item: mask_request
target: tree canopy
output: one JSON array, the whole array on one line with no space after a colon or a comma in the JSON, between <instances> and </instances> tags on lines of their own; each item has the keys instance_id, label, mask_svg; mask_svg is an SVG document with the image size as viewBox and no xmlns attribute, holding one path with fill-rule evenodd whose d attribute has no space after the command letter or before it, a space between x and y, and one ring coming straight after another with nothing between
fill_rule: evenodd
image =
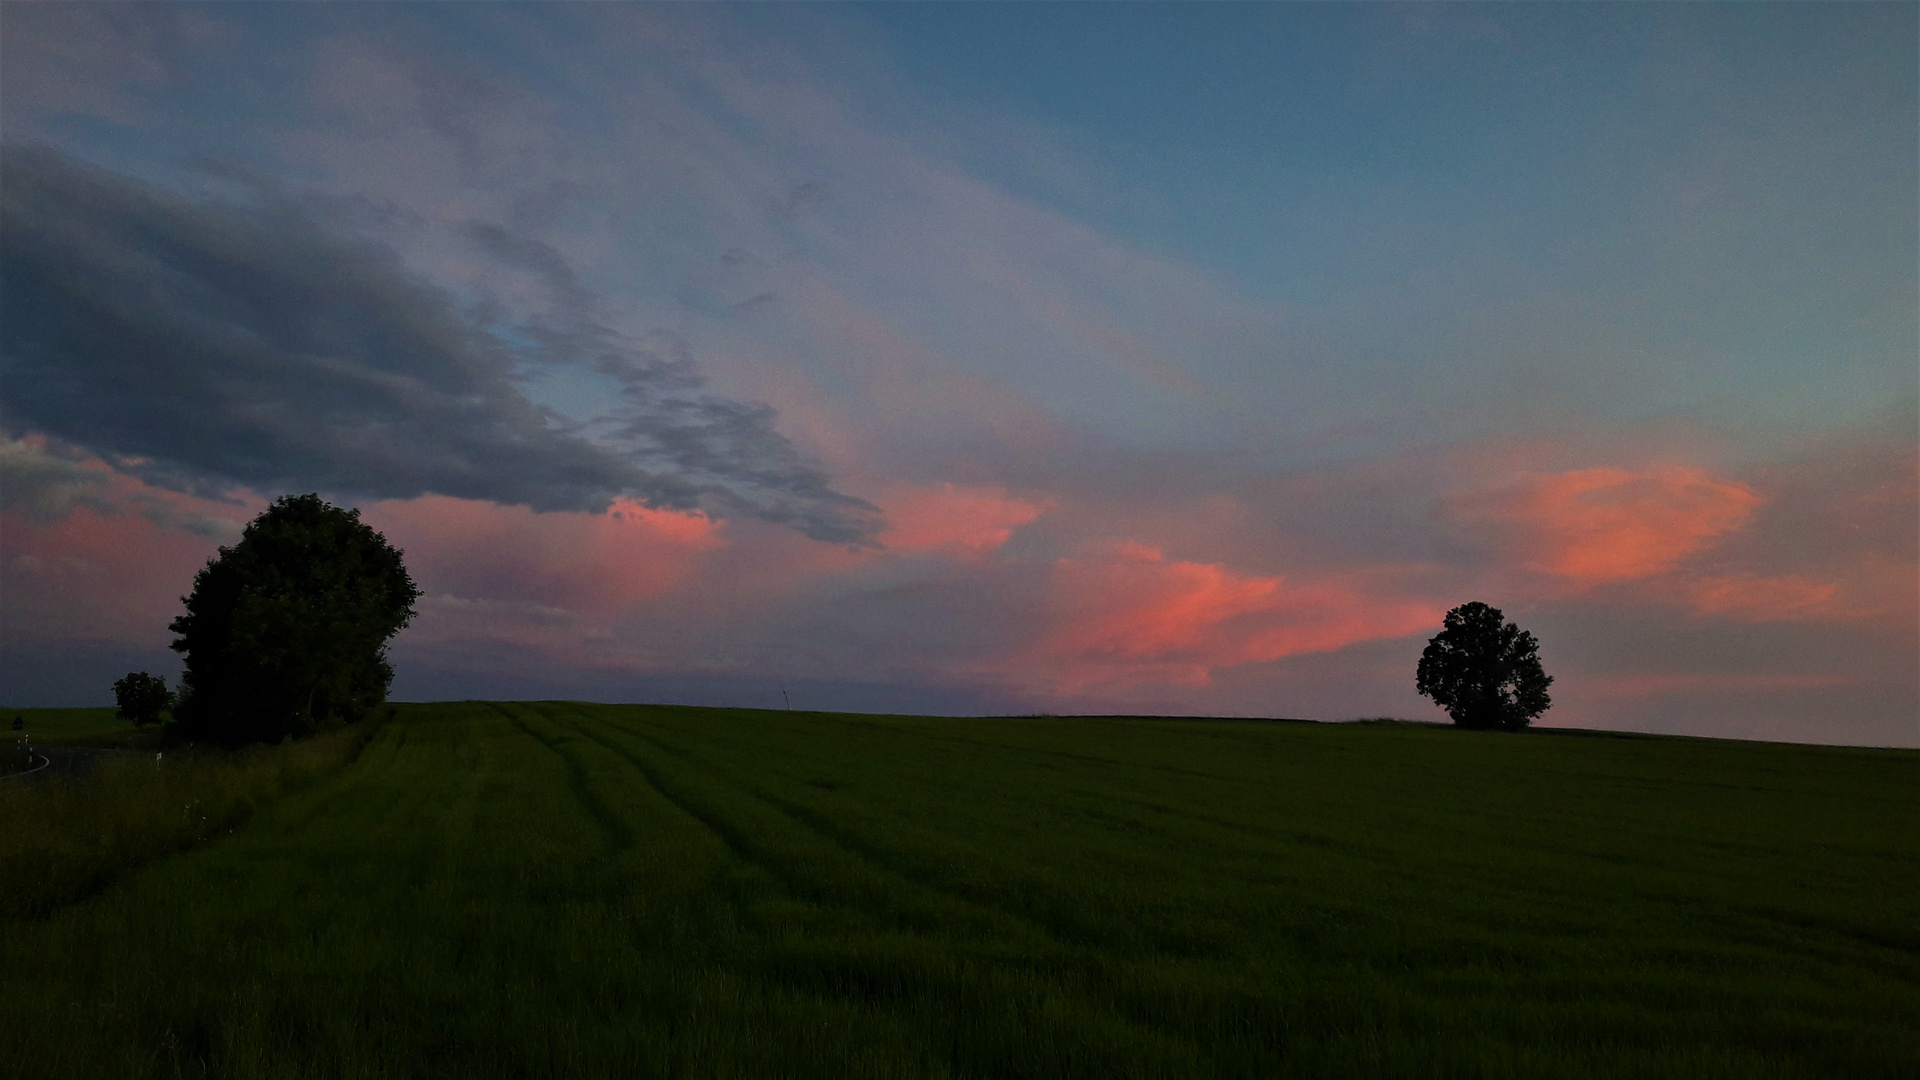
<instances>
[{"instance_id":1,"label":"tree canopy","mask_svg":"<svg viewBox=\"0 0 1920 1080\"><path fill-rule=\"evenodd\" d=\"M220 742L272 741L312 732L333 722L353 721L384 700L394 674L386 656L386 642L410 621L420 592L405 569L400 552L359 519L359 511L336 508L315 494L282 497L248 526L236 546L223 548L197 575L183 615L172 621L173 649L186 655L180 702L173 711L183 733Z\"/></svg>"},{"instance_id":2,"label":"tree canopy","mask_svg":"<svg viewBox=\"0 0 1920 1080\"><path fill-rule=\"evenodd\" d=\"M1554 679L1544 672L1533 635L1504 620L1502 611L1476 600L1448 611L1442 631L1430 640L1418 664L1416 690L1448 711L1456 725L1467 728L1521 730L1551 706L1548 689Z\"/></svg>"},{"instance_id":3,"label":"tree canopy","mask_svg":"<svg viewBox=\"0 0 1920 1080\"><path fill-rule=\"evenodd\" d=\"M159 722L161 713L172 707L174 699L163 678L142 671L130 673L114 683L117 713L120 718L133 722L137 727Z\"/></svg>"}]
</instances>

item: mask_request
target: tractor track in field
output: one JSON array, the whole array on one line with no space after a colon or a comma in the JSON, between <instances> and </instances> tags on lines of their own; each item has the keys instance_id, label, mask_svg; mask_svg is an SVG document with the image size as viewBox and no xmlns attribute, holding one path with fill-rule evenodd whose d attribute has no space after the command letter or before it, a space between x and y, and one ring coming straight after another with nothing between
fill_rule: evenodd
<instances>
[{"instance_id":1,"label":"tractor track in field","mask_svg":"<svg viewBox=\"0 0 1920 1080\"><path fill-rule=\"evenodd\" d=\"M611 854L631 849L636 841L632 828L600 798L593 793L584 767L557 742L533 730L523 719L508 712L500 705L489 703L489 707L498 712L523 733L560 758L566 767L569 785L576 799L595 821L609 846ZM535 715L543 719L551 719L536 711Z\"/></svg>"},{"instance_id":2,"label":"tractor track in field","mask_svg":"<svg viewBox=\"0 0 1920 1080\"><path fill-rule=\"evenodd\" d=\"M623 747L608 741L587 728L582 719L591 722L591 718L543 714L543 718L556 722L568 722L583 737L626 761L663 800L719 839L730 854L740 861L767 871L797 894L804 894L794 879L753 851L754 846L744 831L734 828L718 816L701 810L688 799L661 782L660 774L649 764ZM644 740L667 752L671 751L650 740Z\"/></svg>"},{"instance_id":3,"label":"tractor track in field","mask_svg":"<svg viewBox=\"0 0 1920 1080\"><path fill-rule=\"evenodd\" d=\"M554 715L533 706L528 707L543 719L555 723L567 723L582 737L625 761L664 803L720 842L729 857L736 862L763 871L794 896L809 896L813 890L803 889L793 875L755 851L754 846L744 833L729 826L718 817L704 812L663 783L654 768L627 750L600 737L589 728L594 719L567 715ZM756 921L750 908L739 895L731 895L730 901L737 915L747 922Z\"/></svg>"},{"instance_id":4,"label":"tractor track in field","mask_svg":"<svg viewBox=\"0 0 1920 1080\"><path fill-rule=\"evenodd\" d=\"M718 776L713 769L640 732L624 728L619 730L682 762L692 764L731 789L757 801L865 867L917 890L928 892L995 920L1021 927L1047 941L1054 949L1053 956L1035 957L1027 966L1036 971L1056 968L1066 960L1088 980L1083 993L1085 1000L1102 1002L1119 1010L1126 1025L1189 1042L1185 1033L1129 1006L1129 1002L1096 991L1105 966L1098 962L1098 942L1081 941L1042 920L908 873L880 854L880 849L824 824L822 819L778 798ZM775 858L757 850L746 832L725 824L715 815L698 809L683 795L677 796L659 783L658 774L632 752L589 731L588 724L605 723L592 716L540 714L549 720L570 722L580 734L629 762L663 798L714 833L739 860L773 875L798 897L815 897L828 890L809 887ZM941 921L937 916L918 920L935 929ZM834 900L844 906L854 906L841 899Z\"/></svg>"},{"instance_id":5,"label":"tractor track in field","mask_svg":"<svg viewBox=\"0 0 1920 1080\"><path fill-rule=\"evenodd\" d=\"M589 731L581 721L593 722L592 717L557 717L573 722L583 735L629 762L663 798L715 834L739 860L771 873L798 896L825 898L832 891L806 881L754 841L749 832L726 822L722 816L703 809L683 791L676 791L672 784L663 784L659 773L652 766L630 750ZM836 832L830 832L793 813L785 804L714 773L712 769L635 730L621 731L697 769L744 796L754 800L858 863L903 883L992 914L1014 920L1045 932L1045 928L1018 915L915 878L847 843Z\"/></svg>"},{"instance_id":6,"label":"tractor track in field","mask_svg":"<svg viewBox=\"0 0 1920 1080\"><path fill-rule=\"evenodd\" d=\"M741 795L751 798L863 866L913 888L923 890L997 920L1005 920L1038 934L1060 949L1076 953L1092 948L1093 944L1033 916L908 871L884 854L884 850L827 823L823 817L762 790L741 785L648 735L623 729L624 733L649 744L680 761L689 763ZM664 798L715 833L740 860L772 873L799 896L819 895L824 890L806 883L755 844L747 832L727 824L718 815L698 809L684 793L677 795L662 784L653 768L624 748L580 727L583 735L630 762ZM591 717L565 717L579 726L582 720L593 722ZM939 919L925 919L935 925Z\"/></svg>"}]
</instances>

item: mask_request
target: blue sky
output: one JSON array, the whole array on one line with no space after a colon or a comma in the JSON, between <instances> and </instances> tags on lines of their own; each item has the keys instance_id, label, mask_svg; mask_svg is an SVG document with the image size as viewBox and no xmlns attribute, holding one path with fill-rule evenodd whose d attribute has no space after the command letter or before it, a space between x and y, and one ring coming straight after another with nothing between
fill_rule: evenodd
<instances>
[{"instance_id":1,"label":"blue sky","mask_svg":"<svg viewBox=\"0 0 1920 1080\"><path fill-rule=\"evenodd\" d=\"M1199 262L1248 295L1333 321L1347 348L1395 354L1505 345L1460 324L1462 312L1578 294L1590 318L1605 320L1607 359L1629 377L1583 397L1582 406L1634 418L1692 405L1797 419L1814 397L1837 418L1860 419L1912 386L1910 327L1897 313L1911 293L1914 170L1912 9L1889 5L1846 9L1625 5L1374 7L1268 5L1073 7L899 5L862 11L930 103L1035 126L1083 171L1055 178L1011 152L982 162L1004 184L1155 251ZM1645 358L1617 356L1626 341Z\"/></svg>"},{"instance_id":2,"label":"blue sky","mask_svg":"<svg viewBox=\"0 0 1920 1080\"><path fill-rule=\"evenodd\" d=\"M1831 741L1915 742L1915 541L1917 115L1915 5L777 5L773 6L89 6L5 9L0 149L8 166L9 309L0 422L7 440L0 645L16 658L0 697L90 701L131 656L165 664L165 611L215 544L275 493L316 489L364 507L417 555L427 607L397 646L402 693L543 693L757 702L774 667L831 706L1421 716L1410 661L1447 606L1482 598L1537 626L1560 667L1554 722Z\"/></svg>"}]
</instances>

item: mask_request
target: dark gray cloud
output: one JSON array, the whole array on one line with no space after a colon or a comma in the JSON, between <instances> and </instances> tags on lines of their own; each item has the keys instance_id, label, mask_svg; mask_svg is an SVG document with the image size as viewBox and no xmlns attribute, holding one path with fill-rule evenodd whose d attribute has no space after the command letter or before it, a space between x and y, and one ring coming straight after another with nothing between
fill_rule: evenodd
<instances>
[{"instance_id":1,"label":"dark gray cloud","mask_svg":"<svg viewBox=\"0 0 1920 1080\"><path fill-rule=\"evenodd\" d=\"M434 493L556 510L598 511L623 494L654 506L756 516L824 540L867 543L879 529L877 509L832 489L829 476L775 430L773 410L706 395L682 344L630 341L596 321L596 302L556 250L483 223L469 228L469 240L499 262L542 276L554 297L550 312L511 319L485 304L468 305L411 275L390 248L333 230L307 203L262 189L236 201L195 201L81 164L42 147L7 147L0 165L0 422L13 432L37 431L121 460L150 483L190 491L242 483L259 490L318 489L386 499ZM573 423L529 401L517 384L531 369L579 365L619 381L619 401L593 423Z\"/></svg>"},{"instance_id":2,"label":"dark gray cloud","mask_svg":"<svg viewBox=\"0 0 1920 1080\"><path fill-rule=\"evenodd\" d=\"M555 302L558 313L576 320L592 319L597 309L597 297L581 283L562 253L549 244L518 235L493 222L474 221L466 224L466 236L485 252L504 263L529 271L541 278ZM609 333L602 326L594 328Z\"/></svg>"}]
</instances>

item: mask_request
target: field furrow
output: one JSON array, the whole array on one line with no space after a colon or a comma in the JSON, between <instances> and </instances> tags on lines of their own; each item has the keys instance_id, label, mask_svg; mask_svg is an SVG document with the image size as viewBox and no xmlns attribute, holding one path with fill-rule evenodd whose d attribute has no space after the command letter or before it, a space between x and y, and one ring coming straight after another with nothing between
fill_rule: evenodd
<instances>
[{"instance_id":1,"label":"field furrow","mask_svg":"<svg viewBox=\"0 0 1920 1080\"><path fill-rule=\"evenodd\" d=\"M610 852L618 852L634 846L634 834L631 824L620 817L593 791L588 772L577 755L568 749L569 745L579 746L580 740L565 734L549 734L534 730L525 719L511 714L499 706L493 706L510 718L515 728L541 745L565 764L569 788L582 808L600 827Z\"/></svg>"}]
</instances>

